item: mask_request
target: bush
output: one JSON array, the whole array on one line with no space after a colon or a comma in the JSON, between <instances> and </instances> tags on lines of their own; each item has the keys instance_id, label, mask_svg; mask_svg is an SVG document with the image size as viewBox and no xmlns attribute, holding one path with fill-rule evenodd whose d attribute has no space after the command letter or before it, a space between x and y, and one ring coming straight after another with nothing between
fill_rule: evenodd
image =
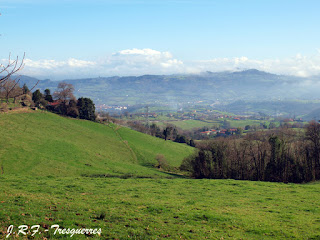
<instances>
[{"instance_id":1,"label":"bush","mask_svg":"<svg viewBox=\"0 0 320 240\"><path fill-rule=\"evenodd\" d=\"M193 159L195 159L197 155L197 153L192 154L194 155L189 156L184 159L183 160L179 168L182 171L186 171L191 173L193 172L193 168L192 163Z\"/></svg>"},{"instance_id":2,"label":"bush","mask_svg":"<svg viewBox=\"0 0 320 240\"><path fill-rule=\"evenodd\" d=\"M170 170L170 166L164 156L165 155L159 154L157 154L155 158L157 160L157 164L154 166L160 169L166 170Z\"/></svg>"},{"instance_id":3,"label":"bush","mask_svg":"<svg viewBox=\"0 0 320 240\"><path fill-rule=\"evenodd\" d=\"M8 111L8 107L7 103L1 103L0 106L0 111L4 112Z\"/></svg>"}]
</instances>

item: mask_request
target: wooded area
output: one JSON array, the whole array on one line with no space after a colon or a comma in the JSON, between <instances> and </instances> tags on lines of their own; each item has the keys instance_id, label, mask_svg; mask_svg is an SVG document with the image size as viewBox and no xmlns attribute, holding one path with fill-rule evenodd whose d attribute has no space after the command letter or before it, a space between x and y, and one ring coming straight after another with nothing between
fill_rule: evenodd
<instances>
[{"instance_id":1,"label":"wooded area","mask_svg":"<svg viewBox=\"0 0 320 240\"><path fill-rule=\"evenodd\" d=\"M303 131L298 132L294 130L286 128L280 128L276 130L260 131L248 134L243 137L218 138L213 140L203 141L197 144L199 151L192 156L184 160L180 168L191 172L193 177L198 178L225 179L233 179L263 181L284 182L292 182L297 183L313 181L320 179L320 124L316 122L310 122Z\"/></svg>"}]
</instances>

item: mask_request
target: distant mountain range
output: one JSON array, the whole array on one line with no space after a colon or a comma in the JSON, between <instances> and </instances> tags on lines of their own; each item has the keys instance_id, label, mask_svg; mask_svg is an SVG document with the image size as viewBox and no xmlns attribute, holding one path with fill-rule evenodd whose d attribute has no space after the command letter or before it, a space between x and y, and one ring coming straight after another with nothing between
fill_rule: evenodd
<instances>
[{"instance_id":1,"label":"distant mountain range","mask_svg":"<svg viewBox=\"0 0 320 240\"><path fill-rule=\"evenodd\" d=\"M307 100L320 98L320 76L305 78L293 76L278 75L256 70L256 68L238 72L207 72L199 74L179 75L152 75L117 77L105 77L65 80L63 81L74 84L75 90L75 95L79 97L84 96L92 98L96 104L125 104L166 103L201 102L207 104L211 104L218 101L228 103L241 100L250 101L262 101L300 99ZM58 81L44 80L40 80L36 88L43 90L48 88L54 91L59 83ZM21 76L20 84L26 83L30 88L39 80L34 78L26 76Z\"/></svg>"}]
</instances>

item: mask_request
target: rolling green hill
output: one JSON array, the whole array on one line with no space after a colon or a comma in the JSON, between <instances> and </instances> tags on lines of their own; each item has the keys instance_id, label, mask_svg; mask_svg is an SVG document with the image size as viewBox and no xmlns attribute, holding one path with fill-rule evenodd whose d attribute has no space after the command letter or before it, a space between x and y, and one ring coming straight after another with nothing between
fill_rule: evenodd
<instances>
[{"instance_id":1,"label":"rolling green hill","mask_svg":"<svg viewBox=\"0 0 320 240\"><path fill-rule=\"evenodd\" d=\"M0 166L4 174L29 175L46 176L50 175L61 176L101 175L105 174L112 175L119 175L128 174L140 176L150 175L165 176L165 174L152 167L156 162L155 158L157 154L163 154L170 165L175 166L179 166L184 157L192 153L194 149L188 146L157 138L115 125L110 124L109 126L82 120L69 119L50 113L40 112L32 112L0 114Z\"/></svg>"}]
</instances>

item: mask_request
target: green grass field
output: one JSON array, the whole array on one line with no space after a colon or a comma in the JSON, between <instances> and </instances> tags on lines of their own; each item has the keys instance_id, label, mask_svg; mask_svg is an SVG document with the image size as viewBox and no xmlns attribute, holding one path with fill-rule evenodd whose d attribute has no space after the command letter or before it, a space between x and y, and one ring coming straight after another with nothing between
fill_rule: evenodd
<instances>
[{"instance_id":1,"label":"green grass field","mask_svg":"<svg viewBox=\"0 0 320 240\"><path fill-rule=\"evenodd\" d=\"M6 109L4 110L16 108L22 106L18 103L15 103L13 98L10 98L8 102L4 99L0 99L0 107L4 107Z\"/></svg>"},{"instance_id":2,"label":"green grass field","mask_svg":"<svg viewBox=\"0 0 320 240\"><path fill-rule=\"evenodd\" d=\"M164 155L171 166L179 166L183 158L195 150L183 144L166 141L114 125L108 126L81 120L68 119L50 113L29 111L24 113L0 113L0 239L6 239L9 225L14 225L13 232L7 239L69 239L70 235L55 234L51 226L57 224L62 228L101 228L101 235L75 235L70 239L250 239L320 239L320 183L294 184L226 180L199 180L184 178L178 175L162 172L154 168L155 156L160 153ZM24 224L30 226L40 224L40 229L33 238L30 232L27 236L17 235L17 227Z\"/></svg>"},{"instance_id":3,"label":"green grass field","mask_svg":"<svg viewBox=\"0 0 320 240\"><path fill-rule=\"evenodd\" d=\"M4 239L9 225L17 226L24 224L32 226L40 223L42 234L36 234L36 240L45 237L52 239L70 239L69 235L54 235L54 229L49 230L53 224L57 224L62 228L101 228L102 233L100 237L96 235L93 239L158 239L166 238L171 239L320 239L320 210L319 206L320 190L320 183L299 185L291 184L226 180L159 179L82 178L78 177L51 177L1 176L0 213L0 239ZM86 237L77 235L73 239L83 239ZM44 233L45 228L50 231Z\"/></svg>"},{"instance_id":4,"label":"green grass field","mask_svg":"<svg viewBox=\"0 0 320 240\"><path fill-rule=\"evenodd\" d=\"M74 176L98 174L107 174L120 175L124 174L143 175L155 175L164 176L165 174L152 168L145 166L151 166L156 164L155 156L162 153L171 166L178 166L183 159L194 151L194 149L185 145L172 142L157 138L114 125L108 126L87 121L64 118L51 113L41 112L30 112L28 113L9 113L0 115L0 157L1 155L0 164L5 174L28 175L37 175Z\"/></svg>"},{"instance_id":5,"label":"green grass field","mask_svg":"<svg viewBox=\"0 0 320 240\"><path fill-rule=\"evenodd\" d=\"M170 121L169 123L174 125L184 130L190 130L194 128L208 127L209 128L213 127L215 124L215 126L219 126L220 122L219 121L211 122L210 123L197 120L185 120L181 121L177 120L179 121Z\"/></svg>"},{"instance_id":6,"label":"green grass field","mask_svg":"<svg viewBox=\"0 0 320 240\"><path fill-rule=\"evenodd\" d=\"M173 121L167 122L174 125L184 130L190 130L194 128L200 128L205 127L212 128L213 126L222 127L223 125L224 120L222 118L221 120L207 121L206 122L198 120L183 120ZM270 123L269 121L257 120L241 120L225 119L230 123L230 127L235 128L236 128L240 127L244 129L246 125L254 126L260 126L260 123L266 123L268 126ZM279 123L276 123L276 126L279 126Z\"/></svg>"}]
</instances>

